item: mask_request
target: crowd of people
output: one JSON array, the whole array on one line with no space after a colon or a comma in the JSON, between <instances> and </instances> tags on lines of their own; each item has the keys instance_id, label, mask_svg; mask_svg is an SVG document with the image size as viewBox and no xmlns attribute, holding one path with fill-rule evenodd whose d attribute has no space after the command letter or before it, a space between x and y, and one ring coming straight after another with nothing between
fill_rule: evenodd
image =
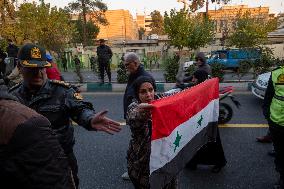
<instances>
[{"instance_id":1,"label":"crowd of people","mask_svg":"<svg viewBox=\"0 0 284 189\"><path fill-rule=\"evenodd\" d=\"M106 116L107 111L104 110L100 112L95 111L92 104L83 100L83 96L72 86L65 82L51 55L46 53L45 49L37 45L29 43L22 46L17 54L17 64L12 73L20 77L20 82L8 90L6 86L0 83L0 182L12 184L12 188L79 188L79 182L77 161L73 149L75 143L74 131L70 119L89 131L101 131L110 134L115 134L122 129L120 124ZM153 107L150 103L154 100L169 95L167 94L157 94L155 80L144 68L137 54L132 52L126 54L123 58L128 75L128 80L123 99L124 118L131 132L131 136L126 156L127 164L127 171L122 175L122 179L130 179L136 189L150 189L149 179L150 175L149 165L151 149L151 130L152 120L151 111ZM284 189L283 127L284 123L283 101L284 95L284 67L273 70L269 81L263 108L265 117L268 121L272 140L274 145L276 170L280 173L280 180L274 187ZM227 162L222 145L220 133L217 128L217 136L216 141L212 141L203 146L187 164L186 168L193 170L197 169L197 164L213 165L212 172L216 173L220 172ZM203 53L197 53L196 58L196 69L192 76L184 78L180 78L181 72L177 76L177 85L186 82L190 82L189 87L200 84L211 76L211 68L207 63ZM101 40L97 50L98 56L101 83L104 83L104 72L106 72L110 83L111 79L109 61L112 56L110 48ZM177 189L179 184L178 174L162 188L169 189ZM80 60L76 55L74 59L77 74L80 75ZM13 116L13 122L9 121Z\"/></svg>"}]
</instances>

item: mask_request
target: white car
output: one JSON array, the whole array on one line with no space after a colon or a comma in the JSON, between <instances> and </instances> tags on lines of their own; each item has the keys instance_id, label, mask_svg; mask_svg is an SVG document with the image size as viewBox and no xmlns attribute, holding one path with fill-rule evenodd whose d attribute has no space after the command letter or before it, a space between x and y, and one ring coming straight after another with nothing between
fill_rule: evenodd
<instances>
[{"instance_id":1,"label":"white car","mask_svg":"<svg viewBox=\"0 0 284 189\"><path fill-rule=\"evenodd\" d=\"M252 93L257 97L263 99L264 99L265 94L268 84L269 79L271 74L271 72L265 72L267 73L260 74L257 78L253 83L251 89Z\"/></svg>"}]
</instances>

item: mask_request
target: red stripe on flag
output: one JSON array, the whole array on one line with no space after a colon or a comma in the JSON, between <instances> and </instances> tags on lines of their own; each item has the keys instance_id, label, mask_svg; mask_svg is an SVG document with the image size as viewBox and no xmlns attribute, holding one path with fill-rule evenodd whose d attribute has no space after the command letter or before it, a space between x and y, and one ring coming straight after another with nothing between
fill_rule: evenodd
<instances>
[{"instance_id":1,"label":"red stripe on flag","mask_svg":"<svg viewBox=\"0 0 284 189\"><path fill-rule=\"evenodd\" d=\"M211 101L219 98L219 81L217 78L213 78L202 83L189 89L183 91L179 93L153 102L154 107L152 113L152 140L154 140L165 137L169 136L175 128L191 118L191 117L195 115L207 106Z\"/></svg>"}]
</instances>

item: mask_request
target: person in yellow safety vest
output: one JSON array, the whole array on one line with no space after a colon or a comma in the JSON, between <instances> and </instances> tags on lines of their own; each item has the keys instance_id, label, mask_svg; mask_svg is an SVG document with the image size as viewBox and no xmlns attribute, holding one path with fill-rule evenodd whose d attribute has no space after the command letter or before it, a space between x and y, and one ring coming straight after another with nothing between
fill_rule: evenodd
<instances>
[{"instance_id":1,"label":"person in yellow safety vest","mask_svg":"<svg viewBox=\"0 0 284 189\"><path fill-rule=\"evenodd\" d=\"M272 140L276 154L275 158L275 162L276 170L280 175L279 183L273 186L276 189L284 189L284 65L271 72L271 75L269 80L267 89L265 95L263 107L263 112L265 117L268 121L270 131L272 136Z\"/></svg>"}]
</instances>

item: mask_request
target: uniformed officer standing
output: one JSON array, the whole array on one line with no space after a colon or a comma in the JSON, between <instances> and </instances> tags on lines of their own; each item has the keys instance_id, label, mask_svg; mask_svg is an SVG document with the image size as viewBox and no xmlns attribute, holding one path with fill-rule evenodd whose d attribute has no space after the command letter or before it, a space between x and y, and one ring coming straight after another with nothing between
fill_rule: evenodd
<instances>
[{"instance_id":1,"label":"uniformed officer standing","mask_svg":"<svg viewBox=\"0 0 284 189\"><path fill-rule=\"evenodd\" d=\"M276 170L280 173L280 178L279 182L273 187L276 189L284 189L284 67L279 67L271 72L271 77L270 77L264 100L263 110L265 118L268 120L269 127L272 137L274 148L276 153L275 160Z\"/></svg>"},{"instance_id":2,"label":"uniformed officer standing","mask_svg":"<svg viewBox=\"0 0 284 189\"><path fill-rule=\"evenodd\" d=\"M25 44L20 50L18 56L19 61L18 65L19 69L23 76L23 82L9 90L11 93L18 97L21 103L35 110L46 117L51 122L52 128L56 133L67 157L74 177L75 182L78 188L79 180L77 174L78 170L77 165L77 161L73 152L73 147L75 142L74 138L73 129L70 122L70 118L88 130L103 131L112 134L121 130L120 124L106 117L105 118L106 111L100 112L96 114L91 103L82 101L82 96L74 91L74 89L64 82L48 80L46 75L45 68L51 66L46 60L46 54L45 49L33 44Z\"/></svg>"},{"instance_id":3,"label":"uniformed officer standing","mask_svg":"<svg viewBox=\"0 0 284 189\"><path fill-rule=\"evenodd\" d=\"M79 82L82 83L83 83L83 77L80 70L81 68L81 62L77 55L75 55L74 61L75 67L75 71L76 73L79 78Z\"/></svg>"}]
</instances>

